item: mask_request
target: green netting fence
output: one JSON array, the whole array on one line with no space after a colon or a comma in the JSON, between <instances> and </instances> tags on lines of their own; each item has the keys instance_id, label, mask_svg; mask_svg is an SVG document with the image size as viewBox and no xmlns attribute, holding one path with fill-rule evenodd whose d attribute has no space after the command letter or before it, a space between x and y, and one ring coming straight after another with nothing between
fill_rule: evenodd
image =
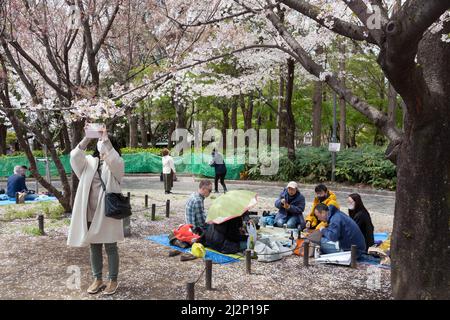
<instances>
[{"instance_id":1,"label":"green netting fence","mask_svg":"<svg viewBox=\"0 0 450 320\"><path fill-rule=\"evenodd\" d=\"M214 168L208 164L212 156L206 155L188 153L179 157L174 157L175 166L177 173L186 173L200 175L208 177L214 177ZM130 154L124 154L123 158L125 162L125 173L161 173L162 169L162 162L160 156L145 152ZM25 156L17 156L13 157L6 157L0 158L0 177L7 177L13 174L13 170L16 165L24 165L29 167L29 162ZM238 163L237 158L226 158L227 173L226 178L236 180L240 178L240 174L244 169L244 165ZM70 155L62 155L60 159L67 173L71 173L70 160ZM54 162L50 162L50 172L52 176L59 176ZM45 162L38 161L39 174L45 175Z\"/></svg>"}]
</instances>

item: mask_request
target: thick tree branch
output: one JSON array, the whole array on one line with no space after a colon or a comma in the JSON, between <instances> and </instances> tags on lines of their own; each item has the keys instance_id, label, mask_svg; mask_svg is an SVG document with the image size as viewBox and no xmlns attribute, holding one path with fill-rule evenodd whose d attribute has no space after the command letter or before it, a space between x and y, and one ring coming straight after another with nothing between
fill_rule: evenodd
<instances>
[{"instance_id":1,"label":"thick tree branch","mask_svg":"<svg viewBox=\"0 0 450 320\"><path fill-rule=\"evenodd\" d=\"M446 12L450 7L450 0L429 0L425 1L419 0L408 0L392 18L386 27L386 31L387 41L391 47L392 51L396 51L397 55L402 52L400 60L407 59L410 64L413 61L417 53L418 45L423 36L424 32Z\"/></svg>"},{"instance_id":2,"label":"thick tree branch","mask_svg":"<svg viewBox=\"0 0 450 320\"><path fill-rule=\"evenodd\" d=\"M392 141L401 142L401 134L398 129L390 125L387 117L381 112L356 96L355 96L351 90L342 87L338 78L335 74L330 74L325 77L325 81L340 97L344 99L358 111L364 115L370 120ZM296 58L307 71L320 79L325 70L312 59L310 55L306 52L290 33L286 29L278 17L271 9L267 9L266 12L267 17L278 31L280 35L288 44L296 54Z\"/></svg>"},{"instance_id":3,"label":"thick tree branch","mask_svg":"<svg viewBox=\"0 0 450 320\"><path fill-rule=\"evenodd\" d=\"M70 99L70 94L62 89L59 85L52 81L43 68L29 55L28 54L15 40L13 40L8 43L21 55L21 56L31 64L47 83L49 85L59 94L64 97L68 99Z\"/></svg>"},{"instance_id":4,"label":"thick tree branch","mask_svg":"<svg viewBox=\"0 0 450 320\"><path fill-rule=\"evenodd\" d=\"M116 17L120 7L120 0L116 5L114 9L113 13L108 22L108 23L103 32L97 43L93 49L93 54L96 55L99 51L101 47L106 39L109 32Z\"/></svg>"},{"instance_id":5,"label":"thick tree branch","mask_svg":"<svg viewBox=\"0 0 450 320\"><path fill-rule=\"evenodd\" d=\"M320 15L321 11L320 7L315 6L304 0L280 0L280 2L284 4L306 16L312 19L324 27L329 29L334 32L346 37L347 37L356 41L366 41L373 44L377 44L377 42L370 33L368 28L347 22L336 17L323 17ZM334 27L330 28L328 22L333 22L333 26Z\"/></svg>"}]
</instances>

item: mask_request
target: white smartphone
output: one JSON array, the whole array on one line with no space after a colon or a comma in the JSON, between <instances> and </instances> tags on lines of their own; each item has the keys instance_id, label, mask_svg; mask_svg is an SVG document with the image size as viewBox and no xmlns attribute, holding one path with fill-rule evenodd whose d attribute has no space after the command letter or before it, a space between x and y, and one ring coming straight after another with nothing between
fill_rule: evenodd
<instances>
[{"instance_id":1,"label":"white smartphone","mask_svg":"<svg viewBox=\"0 0 450 320\"><path fill-rule=\"evenodd\" d=\"M102 132L103 127L104 129L104 124L95 123L92 123L88 124L85 131L87 139L88 138L101 138L103 133Z\"/></svg>"}]
</instances>

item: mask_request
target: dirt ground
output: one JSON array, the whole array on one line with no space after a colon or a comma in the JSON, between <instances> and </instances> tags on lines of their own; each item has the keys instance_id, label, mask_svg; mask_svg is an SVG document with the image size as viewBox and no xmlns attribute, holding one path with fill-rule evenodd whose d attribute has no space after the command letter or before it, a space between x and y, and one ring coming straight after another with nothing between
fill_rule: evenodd
<instances>
[{"instance_id":1,"label":"dirt ground","mask_svg":"<svg viewBox=\"0 0 450 320\"><path fill-rule=\"evenodd\" d=\"M157 207L158 221L151 222L149 210L141 211L144 202L143 193L132 196L133 207L136 212L132 217L131 224L132 235L119 244L120 261L119 290L114 296L90 295L85 292L91 281L89 248L70 248L66 246L68 220L46 220L46 236L33 236L26 231L26 227L38 226L35 219L0 222L0 299L186 299L185 286L187 282L196 280L201 276L196 286L196 299L273 299L277 300L328 299L392 299L389 270L359 265L357 269L328 265L314 265L307 268L302 266L302 259L297 256L290 256L276 262L266 263L252 261L252 275L245 275L245 261L224 265L213 265L213 291L206 291L203 272L204 266L203 260L198 259L191 261L180 262L179 257L168 257L169 249L149 241L144 237L168 232L180 224L184 222L184 207L187 195L183 194L166 195L162 192L151 192L149 202L163 205L166 199L171 199L171 209L170 218L165 218L165 207ZM392 230L392 216L372 212L372 216L377 232ZM258 206L253 210L260 211L273 209L273 199L260 196ZM76 284L73 280L78 269L81 277L80 288L76 288ZM104 253L104 277L107 277L107 261ZM208 198L204 204L207 209L212 199ZM0 206L0 220L5 211Z\"/></svg>"}]
</instances>

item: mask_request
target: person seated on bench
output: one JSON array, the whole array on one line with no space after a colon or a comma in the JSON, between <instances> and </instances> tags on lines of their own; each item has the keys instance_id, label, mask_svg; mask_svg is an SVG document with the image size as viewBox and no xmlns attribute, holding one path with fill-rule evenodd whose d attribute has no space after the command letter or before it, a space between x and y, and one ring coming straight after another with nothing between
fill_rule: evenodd
<instances>
[{"instance_id":1,"label":"person seated on bench","mask_svg":"<svg viewBox=\"0 0 450 320\"><path fill-rule=\"evenodd\" d=\"M283 227L285 223L289 229L290 227L291 229L301 227L302 230L305 226L305 221L303 216L303 212L305 208L305 198L298 189L297 183L293 181L290 181L287 186L280 194L280 195L275 202L275 207L279 209L278 213L267 216L263 218L263 224L272 225L279 227Z\"/></svg>"},{"instance_id":2,"label":"person seated on bench","mask_svg":"<svg viewBox=\"0 0 450 320\"><path fill-rule=\"evenodd\" d=\"M244 251L247 247L247 237L248 237L245 233L243 225L243 217L239 216L226 221L220 224L210 224L207 229L205 235L205 242L206 246L222 253L227 254L233 254Z\"/></svg>"},{"instance_id":3,"label":"person seated on bench","mask_svg":"<svg viewBox=\"0 0 450 320\"><path fill-rule=\"evenodd\" d=\"M321 251L323 254L327 254L345 251L350 251L352 245L356 245L358 250L358 256L366 252L366 248L365 239L360 229L353 219L348 216L332 205L328 206L322 203L315 206L315 214L318 220L329 223L327 227L320 227L319 229L322 236L321 241Z\"/></svg>"},{"instance_id":4,"label":"person seated on bench","mask_svg":"<svg viewBox=\"0 0 450 320\"><path fill-rule=\"evenodd\" d=\"M26 170L21 166L15 166L14 169L14 174L8 178L7 185L7 194L10 199L15 199L16 195L17 192L21 193L23 192L28 193L28 188L27 190L25 179L26 179L25 174ZM31 201L38 197L36 194L30 194L30 193L25 196L25 201Z\"/></svg>"}]
</instances>

